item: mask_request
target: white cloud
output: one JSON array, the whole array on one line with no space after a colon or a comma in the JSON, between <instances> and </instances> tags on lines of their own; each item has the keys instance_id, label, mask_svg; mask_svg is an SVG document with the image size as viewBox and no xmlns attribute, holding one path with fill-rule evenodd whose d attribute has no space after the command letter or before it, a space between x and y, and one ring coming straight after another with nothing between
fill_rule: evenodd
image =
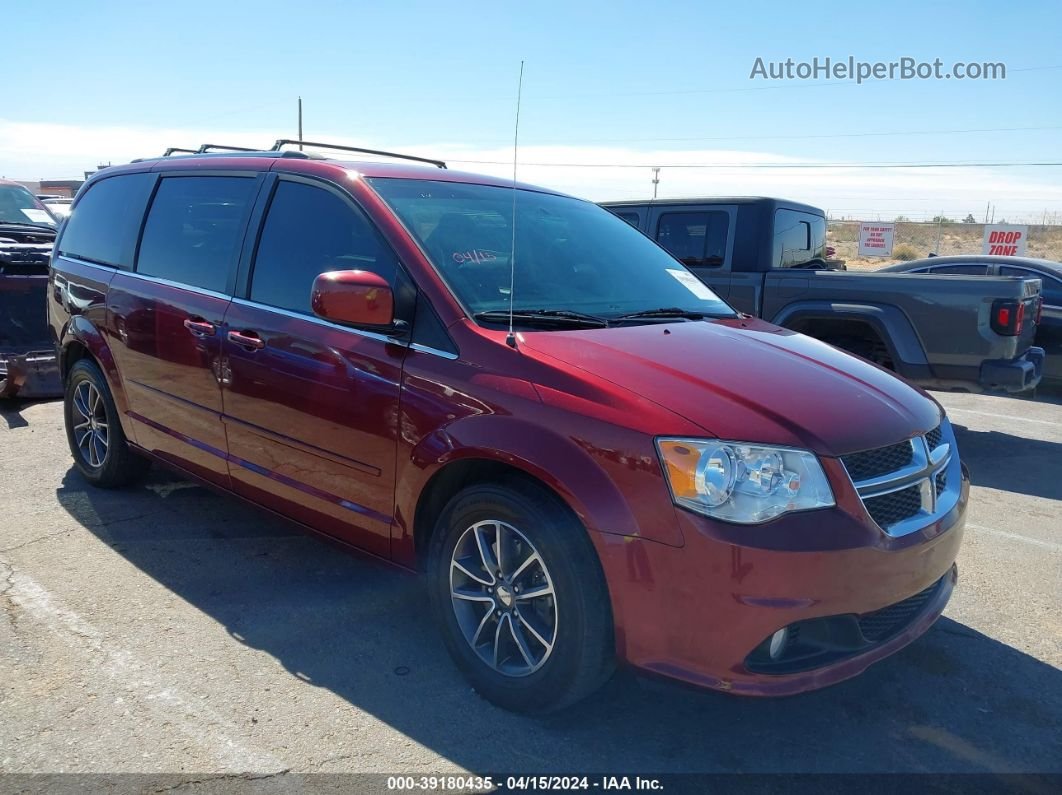
<instances>
[{"instance_id":1,"label":"white cloud","mask_svg":"<svg viewBox=\"0 0 1062 795\"><path fill-rule=\"evenodd\" d=\"M1062 183L1034 169L939 168L923 169L815 168L815 162L776 153L717 149L671 150L609 146L525 146L520 151L519 179L596 200L644 198L652 194L652 164L663 165L658 192L661 198L704 195L776 195L821 206L840 216L889 219L900 213L916 219L944 212L949 215L983 214L986 202L994 202L997 217L1037 219L1045 209L1057 217L1062 209ZM275 131L264 131L29 123L0 119L0 174L14 179L75 178L103 163L124 163L134 158L160 154L169 146L195 147L205 142L268 147L277 136ZM512 148L475 148L456 143L361 141L331 137L336 142L402 151L449 160L454 167L505 177L512 176ZM811 167L782 169L749 167L765 163L805 163ZM668 164L726 164L726 168L667 168ZM537 163L597 164L601 167L544 166ZM645 168L626 168L599 164L641 164Z\"/></svg>"}]
</instances>

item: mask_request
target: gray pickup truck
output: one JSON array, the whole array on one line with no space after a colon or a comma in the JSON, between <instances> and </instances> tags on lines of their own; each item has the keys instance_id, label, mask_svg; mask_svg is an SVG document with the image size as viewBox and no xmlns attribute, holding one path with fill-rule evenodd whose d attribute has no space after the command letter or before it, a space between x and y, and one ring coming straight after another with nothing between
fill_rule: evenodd
<instances>
[{"instance_id":1,"label":"gray pickup truck","mask_svg":"<svg viewBox=\"0 0 1062 795\"><path fill-rule=\"evenodd\" d=\"M915 275L830 270L826 255L826 217L821 209L775 198L743 197L602 203L602 205L662 245L736 309L827 342L875 362L926 388L947 389L1023 391L1034 388L1042 378L1044 350L1032 345L1041 299L1041 285L1038 279ZM943 279L944 283L928 288L926 279Z\"/></svg>"}]
</instances>

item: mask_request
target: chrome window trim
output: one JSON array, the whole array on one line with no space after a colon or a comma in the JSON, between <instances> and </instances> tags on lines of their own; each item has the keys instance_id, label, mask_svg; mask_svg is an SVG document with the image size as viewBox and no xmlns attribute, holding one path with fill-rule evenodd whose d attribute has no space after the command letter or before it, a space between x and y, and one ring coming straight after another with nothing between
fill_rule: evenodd
<instances>
[{"instance_id":1,"label":"chrome window trim","mask_svg":"<svg viewBox=\"0 0 1062 795\"><path fill-rule=\"evenodd\" d=\"M106 265L81 259L81 258L74 256L56 252L54 258L66 260L82 266L98 269L112 274L120 272L123 273L133 273L114 265ZM52 265L54 268L54 259Z\"/></svg>"},{"instance_id":2,"label":"chrome window trim","mask_svg":"<svg viewBox=\"0 0 1062 795\"><path fill-rule=\"evenodd\" d=\"M399 346L419 352L427 353L451 360L455 360L459 358L457 354L439 350L419 343L412 343L384 334L335 323L319 317L241 298L232 298L233 303L251 308L266 310L296 319L307 321L314 324Z\"/></svg>"},{"instance_id":3,"label":"chrome window trim","mask_svg":"<svg viewBox=\"0 0 1062 795\"><path fill-rule=\"evenodd\" d=\"M207 296L217 298L228 302L232 297L229 293L212 290L204 288L194 285L138 272L132 271L122 271L128 275L151 283L183 290L190 291Z\"/></svg>"},{"instance_id":4,"label":"chrome window trim","mask_svg":"<svg viewBox=\"0 0 1062 795\"><path fill-rule=\"evenodd\" d=\"M158 277L123 270L114 266L106 266L69 256L60 257L80 265L101 270L113 274L122 273L148 282L192 291L253 308L270 310L292 318L305 320L322 326L405 347L411 350L436 356L449 360L459 360L458 354L438 349L419 343L404 341L379 333L338 324L321 318L239 298L235 298L226 293L216 292Z\"/></svg>"}]
</instances>

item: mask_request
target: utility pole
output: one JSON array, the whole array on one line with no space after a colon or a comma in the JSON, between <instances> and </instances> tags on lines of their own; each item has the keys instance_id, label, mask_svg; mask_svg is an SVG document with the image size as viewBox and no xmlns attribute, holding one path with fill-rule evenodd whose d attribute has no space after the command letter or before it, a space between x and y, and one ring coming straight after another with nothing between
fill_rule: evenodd
<instances>
[{"instance_id":1,"label":"utility pole","mask_svg":"<svg viewBox=\"0 0 1062 795\"><path fill-rule=\"evenodd\" d=\"M302 151L303 147L302 143L303 139L303 119L302 100L300 95L298 98L298 130L299 150Z\"/></svg>"},{"instance_id":2,"label":"utility pole","mask_svg":"<svg viewBox=\"0 0 1062 795\"><path fill-rule=\"evenodd\" d=\"M991 203L992 202L987 202L986 205L985 223L987 224L989 221L989 214Z\"/></svg>"},{"instance_id":3,"label":"utility pole","mask_svg":"<svg viewBox=\"0 0 1062 795\"><path fill-rule=\"evenodd\" d=\"M661 169L659 167L655 167L652 169L654 176L652 181L653 187L653 199L655 200L657 196L659 180L659 173Z\"/></svg>"}]
</instances>

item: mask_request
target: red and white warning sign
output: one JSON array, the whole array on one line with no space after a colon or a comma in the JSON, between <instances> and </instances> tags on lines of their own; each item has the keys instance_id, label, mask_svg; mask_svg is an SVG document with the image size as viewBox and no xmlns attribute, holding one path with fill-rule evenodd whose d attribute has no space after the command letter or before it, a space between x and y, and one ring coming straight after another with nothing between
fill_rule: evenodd
<instances>
[{"instance_id":1,"label":"red and white warning sign","mask_svg":"<svg viewBox=\"0 0 1062 795\"><path fill-rule=\"evenodd\" d=\"M861 222L860 227L858 245L858 257L888 257L892 255L895 230L895 223Z\"/></svg>"},{"instance_id":2,"label":"red and white warning sign","mask_svg":"<svg viewBox=\"0 0 1062 795\"><path fill-rule=\"evenodd\" d=\"M993 224L995 225L984 225L983 254L1011 256L1025 256L1028 233L1028 226L1022 225Z\"/></svg>"}]
</instances>

